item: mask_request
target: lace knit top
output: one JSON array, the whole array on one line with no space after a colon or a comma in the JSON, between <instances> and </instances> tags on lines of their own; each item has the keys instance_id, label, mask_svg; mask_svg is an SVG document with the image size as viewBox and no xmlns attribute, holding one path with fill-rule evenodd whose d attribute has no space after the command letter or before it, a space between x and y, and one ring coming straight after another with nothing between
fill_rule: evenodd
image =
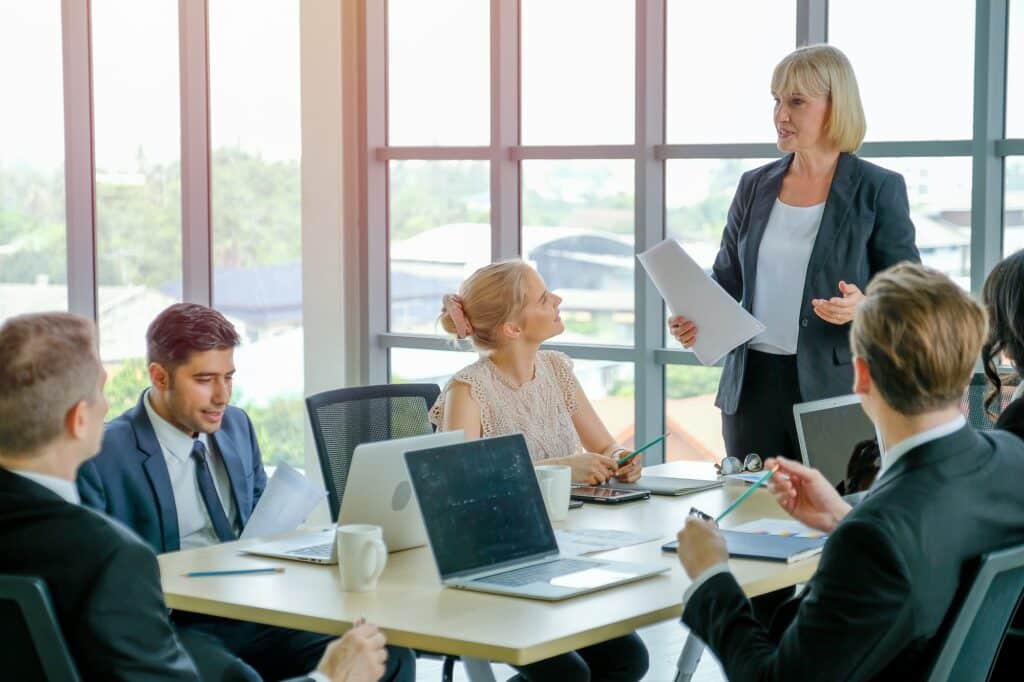
<instances>
[{"instance_id":1,"label":"lace knit top","mask_svg":"<svg viewBox=\"0 0 1024 682\"><path fill-rule=\"evenodd\" d=\"M521 432L524 436L533 461L569 456L584 451L571 417L577 410L576 394L579 384L573 372L571 359L563 353L552 351L538 351L535 365L535 375L532 380L517 388L488 358L483 358L457 372L447 384L430 411L430 420L441 431L449 429L444 411L445 399L454 381L469 385L471 396L480 408L482 438Z\"/></svg>"}]
</instances>

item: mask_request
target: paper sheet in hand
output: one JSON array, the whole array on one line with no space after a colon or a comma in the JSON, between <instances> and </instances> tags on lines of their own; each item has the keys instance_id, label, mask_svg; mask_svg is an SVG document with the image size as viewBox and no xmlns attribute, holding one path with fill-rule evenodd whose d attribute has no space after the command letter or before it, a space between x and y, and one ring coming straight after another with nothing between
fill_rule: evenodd
<instances>
[{"instance_id":1,"label":"paper sheet in hand","mask_svg":"<svg viewBox=\"0 0 1024 682\"><path fill-rule=\"evenodd\" d=\"M611 550L660 539L660 534L640 533L607 529L556 529L555 533L557 542L561 553L567 556L578 556L586 554Z\"/></svg>"},{"instance_id":2,"label":"paper sheet in hand","mask_svg":"<svg viewBox=\"0 0 1024 682\"><path fill-rule=\"evenodd\" d=\"M693 347L694 353L703 365L713 365L733 349L764 331L766 327L751 315L716 282L709 277L675 240L665 240L637 256L673 315L681 315L695 322L698 328L697 340Z\"/></svg>"},{"instance_id":3,"label":"paper sheet in hand","mask_svg":"<svg viewBox=\"0 0 1024 682\"><path fill-rule=\"evenodd\" d=\"M326 492L314 485L303 475L287 464L282 462L276 469L247 523L239 539L277 535L295 530L309 515L325 496Z\"/></svg>"}]
</instances>

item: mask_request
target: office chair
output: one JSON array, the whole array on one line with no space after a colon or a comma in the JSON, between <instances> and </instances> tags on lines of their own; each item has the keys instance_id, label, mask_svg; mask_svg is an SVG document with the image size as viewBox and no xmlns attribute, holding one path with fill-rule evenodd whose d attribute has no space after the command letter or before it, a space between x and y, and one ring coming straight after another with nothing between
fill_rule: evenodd
<instances>
[{"instance_id":1,"label":"office chair","mask_svg":"<svg viewBox=\"0 0 1024 682\"><path fill-rule=\"evenodd\" d=\"M952 614L944 628L946 632L941 639L941 647L929 676L929 682L951 681L949 682L987 680L991 674L1010 622L1018 606L1024 586L1024 545L989 553L981 557L975 576L962 598L955 602Z\"/></svg>"},{"instance_id":2,"label":"office chair","mask_svg":"<svg viewBox=\"0 0 1024 682\"><path fill-rule=\"evenodd\" d=\"M323 392L305 398L321 469L328 492L328 498L332 519L337 519L354 450L359 444L429 434L434 430L428 419L428 412L440 394L437 384L390 384L374 386L346 388Z\"/></svg>"},{"instance_id":3,"label":"office chair","mask_svg":"<svg viewBox=\"0 0 1024 682\"><path fill-rule=\"evenodd\" d=\"M0 575L0 663L5 678L25 682L79 682L80 678L67 648L52 607L45 582L39 577Z\"/></svg>"},{"instance_id":4,"label":"office chair","mask_svg":"<svg viewBox=\"0 0 1024 682\"><path fill-rule=\"evenodd\" d=\"M985 410L984 401L989 389L987 377L982 373L975 373L972 378L960 401L960 409L971 426L977 430L992 430L994 426ZM993 407L996 414L1000 414L1003 408L1010 402L1015 386L1001 385L1000 394Z\"/></svg>"},{"instance_id":5,"label":"office chair","mask_svg":"<svg viewBox=\"0 0 1024 682\"><path fill-rule=\"evenodd\" d=\"M305 399L327 493L332 518L337 520L354 450L359 444L429 434L434 431L427 414L440 394L440 388L435 384L390 384L340 389L319 393ZM452 682L456 657L444 656L441 682ZM435 654L417 651L418 656Z\"/></svg>"}]
</instances>

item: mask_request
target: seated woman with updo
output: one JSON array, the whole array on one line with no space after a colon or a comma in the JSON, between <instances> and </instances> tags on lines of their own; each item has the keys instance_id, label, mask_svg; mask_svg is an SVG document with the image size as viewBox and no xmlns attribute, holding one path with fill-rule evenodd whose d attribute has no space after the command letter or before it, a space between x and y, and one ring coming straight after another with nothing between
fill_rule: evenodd
<instances>
[{"instance_id":1,"label":"seated woman with updo","mask_svg":"<svg viewBox=\"0 0 1024 682\"><path fill-rule=\"evenodd\" d=\"M540 344L565 330L559 315L560 297L550 292L538 272L520 260L490 264L476 271L461 285L459 294L444 296L444 311L439 319L445 330L461 339L470 338L480 354L480 359L453 375L431 410L430 419L442 431L463 429L467 440L522 432L534 464L569 464L574 482L599 484L613 477L631 483L641 475L640 456L619 469L617 461L627 450L616 443L596 413L573 373L572 362L564 353L540 350ZM649 667L648 653L641 639L635 633L517 668L519 680L634 682L641 679Z\"/></svg>"},{"instance_id":2,"label":"seated woman with updo","mask_svg":"<svg viewBox=\"0 0 1024 682\"><path fill-rule=\"evenodd\" d=\"M430 420L442 431L462 429L468 439L523 432L533 463L570 465L574 483L600 484L613 477L625 482L635 482L641 475L640 455L619 469L615 463L628 450L616 443L587 398L573 372L572 361L564 353L540 350L540 344L565 330L559 314L560 297L548 291L542 278L532 267L516 259L481 267L462 284L459 295L446 295L440 321L444 330L460 339L470 338L480 354L480 359L456 373L447 384L430 412Z\"/></svg>"}]
</instances>

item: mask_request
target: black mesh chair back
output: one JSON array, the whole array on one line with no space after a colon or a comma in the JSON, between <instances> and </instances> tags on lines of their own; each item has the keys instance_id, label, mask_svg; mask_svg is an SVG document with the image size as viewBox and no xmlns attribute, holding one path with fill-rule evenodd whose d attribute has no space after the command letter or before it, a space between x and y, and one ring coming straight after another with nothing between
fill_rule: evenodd
<instances>
[{"instance_id":1,"label":"black mesh chair back","mask_svg":"<svg viewBox=\"0 0 1024 682\"><path fill-rule=\"evenodd\" d=\"M80 679L67 648L52 607L47 588L43 580L37 577L0 575L0 671L0 677L21 682L76 682Z\"/></svg>"},{"instance_id":2,"label":"black mesh chair back","mask_svg":"<svg viewBox=\"0 0 1024 682\"><path fill-rule=\"evenodd\" d=\"M990 389L986 376L982 373L975 373L960 402L960 409L971 426L977 430L990 430L995 427L985 410L984 401ZM992 408L997 416L1003 409L1011 400L1016 387L1003 384L999 395Z\"/></svg>"},{"instance_id":3,"label":"black mesh chair back","mask_svg":"<svg viewBox=\"0 0 1024 682\"><path fill-rule=\"evenodd\" d=\"M941 646L929 676L929 682L949 681L954 682L981 681L989 679L1024 590L1024 545L990 553L981 557L975 577L963 592L963 596L955 603L940 640Z\"/></svg>"},{"instance_id":4,"label":"black mesh chair back","mask_svg":"<svg viewBox=\"0 0 1024 682\"><path fill-rule=\"evenodd\" d=\"M437 384L390 384L386 385L339 389L321 393L305 398L321 468L327 490L332 519L337 519L354 450L359 444L430 434L433 430L428 418L428 412L440 394Z\"/></svg>"}]
</instances>

